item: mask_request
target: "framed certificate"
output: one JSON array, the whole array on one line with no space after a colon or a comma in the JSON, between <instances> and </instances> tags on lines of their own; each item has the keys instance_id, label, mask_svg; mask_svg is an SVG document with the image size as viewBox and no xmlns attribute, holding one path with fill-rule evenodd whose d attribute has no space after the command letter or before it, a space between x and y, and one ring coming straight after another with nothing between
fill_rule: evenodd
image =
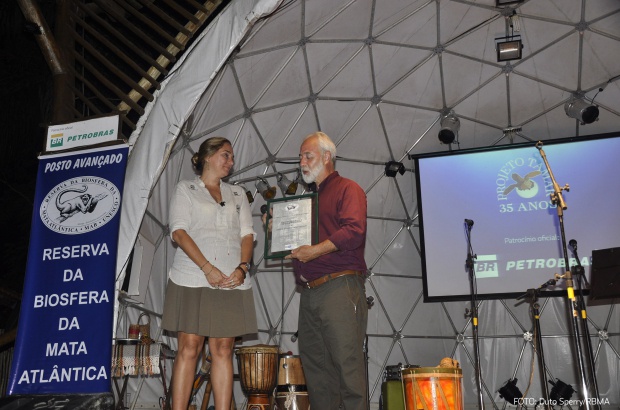
<instances>
[{"instance_id":1,"label":"framed certificate","mask_svg":"<svg viewBox=\"0 0 620 410\"><path fill-rule=\"evenodd\" d=\"M267 208L266 233L264 259L283 258L296 248L303 245L312 245L318 243L318 193L281 198L267 201Z\"/></svg>"}]
</instances>

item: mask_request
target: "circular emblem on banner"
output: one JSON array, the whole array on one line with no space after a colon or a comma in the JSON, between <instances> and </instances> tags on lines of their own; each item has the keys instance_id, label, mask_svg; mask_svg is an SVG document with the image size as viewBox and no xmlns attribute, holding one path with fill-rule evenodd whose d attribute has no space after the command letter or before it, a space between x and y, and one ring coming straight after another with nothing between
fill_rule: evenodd
<instances>
[{"instance_id":1,"label":"circular emblem on banner","mask_svg":"<svg viewBox=\"0 0 620 410\"><path fill-rule=\"evenodd\" d=\"M43 223L50 229L58 233L71 235L87 233L95 230L107 224L116 214L120 207L120 192L113 183L101 177L89 176L83 176L69 179L55 186L45 197L40 206L40 217Z\"/></svg>"}]
</instances>

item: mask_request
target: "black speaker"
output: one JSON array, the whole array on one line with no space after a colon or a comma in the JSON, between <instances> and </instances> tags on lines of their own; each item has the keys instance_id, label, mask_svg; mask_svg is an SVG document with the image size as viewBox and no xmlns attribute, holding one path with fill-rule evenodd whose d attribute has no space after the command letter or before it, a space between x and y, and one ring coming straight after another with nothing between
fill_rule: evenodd
<instances>
[{"instance_id":1,"label":"black speaker","mask_svg":"<svg viewBox=\"0 0 620 410\"><path fill-rule=\"evenodd\" d=\"M14 395L0 398L0 410L38 410L49 409L94 410L114 410L114 398L112 393L100 393L96 394L60 394L38 395Z\"/></svg>"}]
</instances>

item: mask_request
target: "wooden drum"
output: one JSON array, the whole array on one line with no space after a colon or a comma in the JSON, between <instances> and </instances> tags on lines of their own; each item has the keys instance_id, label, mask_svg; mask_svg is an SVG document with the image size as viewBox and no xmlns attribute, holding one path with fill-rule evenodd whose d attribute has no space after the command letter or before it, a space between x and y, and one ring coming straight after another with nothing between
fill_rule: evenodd
<instances>
[{"instance_id":1,"label":"wooden drum","mask_svg":"<svg viewBox=\"0 0 620 410\"><path fill-rule=\"evenodd\" d=\"M274 410L308 410L310 407L305 378L300 357L292 355L281 355L279 360L278 377L278 385L276 390L276 394L274 406Z\"/></svg>"},{"instance_id":2,"label":"wooden drum","mask_svg":"<svg viewBox=\"0 0 620 410\"><path fill-rule=\"evenodd\" d=\"M402 381L405 400L406 410L464 410L464 400L462 390L462 370L458 368L423 367L402 370Z\"/></svg>"},{"instance_id":3,"label":"wooden drum","mask_svg":"<svg viewBox=\"0 0 620 410\"><path fill-rule=\"evenodd\" d=\"M278 386L293 385L306 385L305 377L303 371L301 360L299 356L291 355L280 355L278 373Z\"/></svg>"},{"instance_id":4,"label":"wooden drum","mask_svg":"<svg viewBox=\"0 0 620 410\"><path fill-rule=\"evenodd\" d=\"M248 397L248 410L267 410L271 407L269 397L276 386L277 378L277 371L279 350L277 346L267 345L258 345L254 346L241 347L235 351L237 358L241 386L244 392Z\"/></svg>"}]
</instances>

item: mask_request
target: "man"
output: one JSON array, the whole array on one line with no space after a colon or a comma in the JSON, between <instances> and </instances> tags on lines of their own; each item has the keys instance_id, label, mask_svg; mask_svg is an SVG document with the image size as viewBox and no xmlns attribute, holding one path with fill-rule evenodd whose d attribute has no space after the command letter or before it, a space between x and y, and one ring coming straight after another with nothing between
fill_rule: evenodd
<instances>
[{"instance_id":1,"label":"man","mask_svg":"<svg viewBox=\"0 0 620 410\"><path fill-rule=\"evenodd\" d=\"M301 293L299 319L299 335L300 353L312 409L337 410L342 402L344 410L367 410L367 392L366 365L363 350L367 324L367 304L364 287L366 268L364 256L367 222L366 212L367 208L366 196L361 187L353 181L342 177L335 170L336 146L327 135L319 131L306 137L300 148L300 165L304 181L308 184L316 184L319 198L319 243L311 246L306 245L295 249L285 258L292 259L297 283L302 286Z\"/></svg>"}]
</instances>

